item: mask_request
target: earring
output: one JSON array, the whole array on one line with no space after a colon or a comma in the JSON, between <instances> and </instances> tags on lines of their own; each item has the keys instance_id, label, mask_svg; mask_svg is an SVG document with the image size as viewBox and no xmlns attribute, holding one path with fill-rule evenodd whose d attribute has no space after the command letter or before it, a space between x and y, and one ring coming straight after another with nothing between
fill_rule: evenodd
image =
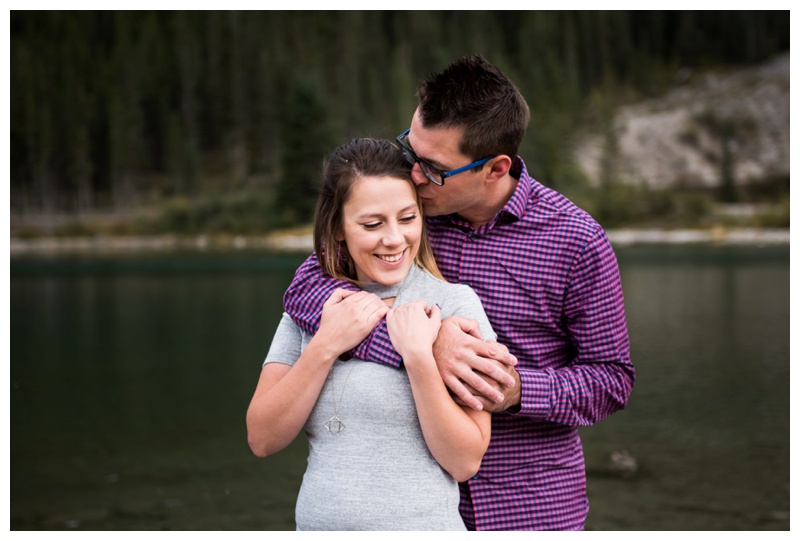
<instances>
[{"instance_id":1,"label":"earring","mask_svg":"<svg viewBox=\"0 0 800 541\"><path fill-rule=\"evenodd\" d=\"M337 248L337 254L340 260L345 263L349 261L349 254L345 244L343 240L341 241L337 241L336 250Z\"/></svg>"}]
</instances>

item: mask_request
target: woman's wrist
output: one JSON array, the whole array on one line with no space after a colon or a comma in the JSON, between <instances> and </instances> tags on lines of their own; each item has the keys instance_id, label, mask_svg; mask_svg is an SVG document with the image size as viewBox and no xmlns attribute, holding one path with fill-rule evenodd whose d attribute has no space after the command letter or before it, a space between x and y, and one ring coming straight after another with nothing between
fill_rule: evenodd
<instances>
[{"instance_id":1,"label":"woman's wrist","mask_svg":"<svg viewBox=\"0 0 800 541\"><path fill-rule=\"evenodd\" d=\"M344 352L331 340L325 338L319 334L314 335L306 348L305 353L311 354L309 356L321 364L330 366Z\"/></svg>"},{"instance_id":2,"label":"woman's wrist","mask_svg":"<svg viewBox=\"0 0 800 541\"><path fill-rule=\"evenodd\" d=\"M435 360L431 348L407 347L402 351L398 351L406 364L406 365L411 364L415 365L428 364L435 366Z\"/></svg>"},{"instance_id":3,"label":"woman's wrist","mask_svg":"<svg viewBox=\"0 0 800 541\"><path fill-rule=\"evenodd\" d=\"M431 352L415 352L403 357L403 361L410 378L418 377L422 381L435 377L436 382L440 380L439 372L434 358Z\"/></svg>"}]
</instances>

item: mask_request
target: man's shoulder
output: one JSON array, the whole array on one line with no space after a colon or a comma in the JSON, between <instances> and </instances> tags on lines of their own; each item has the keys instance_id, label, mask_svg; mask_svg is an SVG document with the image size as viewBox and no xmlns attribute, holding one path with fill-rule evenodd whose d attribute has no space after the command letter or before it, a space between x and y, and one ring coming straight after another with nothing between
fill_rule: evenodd
<instances>
[{"instance_id":1,"label":"man's shoulder","mask_svg":"<svg viewBox=\"0 0 800 541\"><path fill-rule=\"evenodd\" d=\"M532 179L532 185L530 204L535 213L542 214L557 214L562 215L569 219L584 222L588 224L597 225L596 221L587 211L580 207L565 195L558 191Z\"/></svg>"},{"instance_id":2,"label":"man's shoulder","mask_svg":"<svg viewBox=\"0 0 800 541\"><path fill-rule=\"evenodd\" d=\"M559 234L588 235L595 235L603 229L596 220L586 211L563 194L554 189L549 187L535 179L528 170L524 160L520 157L513 163L516 170L514 174L519 180L518 191L525 195L525 211L521 222L541 230L556 230Z\"/></svg>"},{"instance_id":3,"label":"man's shoulder","mask_svg":"<svg viewBox=\"0 0 800 541\"><path fill-rule=\"evenodd\" d=\"M574 237L587 239L604 233L602 227L595 218L564 195L559 192L532 179L533 185L524 222L538 230L557 237Z\"/></svg>"}]
</instances>

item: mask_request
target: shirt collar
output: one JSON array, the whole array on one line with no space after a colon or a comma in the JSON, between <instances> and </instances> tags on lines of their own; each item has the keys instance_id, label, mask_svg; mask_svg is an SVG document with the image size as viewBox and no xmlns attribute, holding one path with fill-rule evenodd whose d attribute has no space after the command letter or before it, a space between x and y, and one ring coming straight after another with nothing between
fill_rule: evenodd
<instances>
[{"instance_id":1,"label":"shirt collar","mask_svg":"<svg viewBox=\"0 0 800 541\"><path fill-rule=\"evenodd\" d=\"M495 221L505 214L507 221L519 221L524 217L533 188L533 180L529 175L524 161L518 156L517 156L509 172L510 175L518 180L517 186L510 199L498 214Z\"/></svg>"}]
</instances>

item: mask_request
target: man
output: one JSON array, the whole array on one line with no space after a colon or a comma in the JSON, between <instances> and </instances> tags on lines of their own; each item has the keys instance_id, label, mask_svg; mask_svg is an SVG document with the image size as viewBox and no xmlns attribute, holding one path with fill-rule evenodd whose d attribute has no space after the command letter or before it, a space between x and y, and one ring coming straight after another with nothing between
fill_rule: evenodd
<instances>
[{"instance_id":1,"label":"man","mask_svg":"<svg viewBox=\"0 0 800 541\"><path fill-rule=\"evenodd\" d=\"M476 477L461 485L461 513L469 530L582 530L588 510L583 453L577 427L595 424L626 405L636 375L629 357L629 345L618 266L605 232L590 216L562 196L531 178L517 153L529 121L529 108L514 84L486 60L477 56L461 59L421 84L417 93L419 103L408 130L396 138L406 157L413 165L412 176L419 189L439 267L448 281L468 284L476 291L498 336L498 343L483 343L472 321L450 318L443 323L434 351L443 380L461 403L493 411L491 443ZM313 255L300 267L284 299L285 309L309 333L316 329L322 304L337 287L349 287L323 275ZM398 366L402 360L393 349L383 320L352 355Z\"/></svg>"}]
</instances>

